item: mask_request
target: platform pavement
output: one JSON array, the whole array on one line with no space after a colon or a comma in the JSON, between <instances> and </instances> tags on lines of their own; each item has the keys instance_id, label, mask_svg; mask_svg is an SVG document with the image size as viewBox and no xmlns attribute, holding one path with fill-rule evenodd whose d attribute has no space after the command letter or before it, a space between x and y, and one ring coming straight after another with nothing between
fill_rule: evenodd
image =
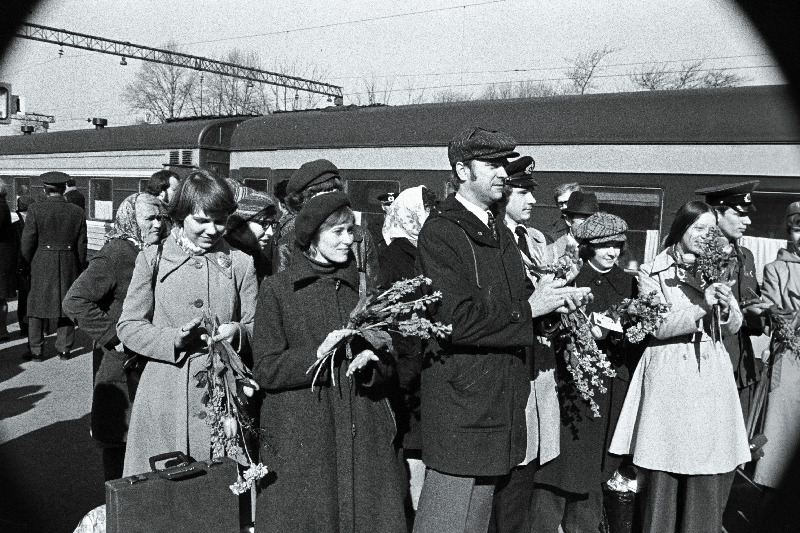
<instances>
[{"instance_id":1,"label":"platform pavement","mask_svg":"<svg viewBox=\"0 0 800 533\"><path fill-rule=\"evenodd\" d=\"M0 343L0 533L71 533L87 510L104 503L104 489L100 450L89 435L89 416L91 405L91 343L86 335L78 330L72 357L67 361L58 359L53 345L54 334L46 339L45 362L24 361L22 356L26 349L26 339L20 337L16 314L16 301L9 303L10 340Z\"/></svg>"}]
</instances>

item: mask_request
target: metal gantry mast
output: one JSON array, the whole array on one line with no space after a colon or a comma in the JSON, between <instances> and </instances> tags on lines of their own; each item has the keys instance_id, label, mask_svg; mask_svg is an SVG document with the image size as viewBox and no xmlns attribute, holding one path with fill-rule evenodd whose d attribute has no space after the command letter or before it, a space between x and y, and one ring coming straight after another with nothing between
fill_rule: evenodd
<instances>
[{"instance_id":1,"label":"metal gantry mast","mask_svg":"<svg viewBox=\"0 0 800 533\"><path fill-rule=\"evenodd\" d=\"M30 23L23 23L15 35L18 37L119 56L123 58L132 58L182 67L243 79L252 82L280 86L301 91L333 97L336 104L341 106L343 96L342 87L307 79L284 75L278 73L176 52L73 32Z\"/></svg>"}]
</instances>

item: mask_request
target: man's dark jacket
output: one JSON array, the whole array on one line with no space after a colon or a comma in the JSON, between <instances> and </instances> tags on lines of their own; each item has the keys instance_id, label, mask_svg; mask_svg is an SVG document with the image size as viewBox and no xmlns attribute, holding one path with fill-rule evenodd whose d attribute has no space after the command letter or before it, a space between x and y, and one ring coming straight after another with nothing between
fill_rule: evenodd
<instances>
[{"instance_id":1,"label":"man's dark jacket","mask_svg":"<svg viewBox=\"0 0 800 533\"><path fill-rule=\"evenodd\" d=\"M530 390L529 373L524 360L524 347L532 345L534 338L532 315L527 299L533 290L524 272L514 235L503 224L498 224L499 242L495 241L487 227L451 194L440 206L440 211L427 220L420 234L418 244L420 270L433 281L432 290L443 292L442 300L434 319L453 326L452 336L436 354L427 354L422 373L421 393L422 453L424 462L431 468L451 475L480 476L503 476L524 459L526 447L525 406Z\"/></svg>"},{"instance_id":2,"label":"man's dark jacket","mask_svg":"<svg viewBox=\"0 0 800 533\"><path fill-rule=\"evenodd\" d=\"M87 227L83 210L76 206L67 202L63 195L51 196L30 206L21 241L21 253L24 259L30 263L31 275L31 287L28 299L28 316L42 318L56 318L66 316L63 312L61 303L71 285L80 274L86 262L87 250Z\"/></svg>"},{"instance_id":3,"label":"man's dark jacket","mask_svg":"<svg viewBox=\"0 0 800 533\"><path fill-rule=\"evenodd\" d=\"M724 338L723 342L730 356L734 371L737 387L741 388L751 385L759 380L761 372L761 361L756 359L750 336L760 336L763 331L763 325L760 318L746 319L737 335ZM749 249L742 247L736 247L736 263L732 278L737 282L732 287L733 295L739 303L754 299L760 291L757 279L755 275L755 266L753 254Z\"/></svg>"},{"instance_id":4,"label":"man's dark jacket","mask_svg":"<svg viewBox=\"0 0 800 533\"><path fill-rule=\"evenodd\" d=\"M69 202L79 207L85 211L86 209L86 201L84 196L81 192L76 189L72 189L72 190L65 192L63 196Z\"/></svg>"}]
</instances>

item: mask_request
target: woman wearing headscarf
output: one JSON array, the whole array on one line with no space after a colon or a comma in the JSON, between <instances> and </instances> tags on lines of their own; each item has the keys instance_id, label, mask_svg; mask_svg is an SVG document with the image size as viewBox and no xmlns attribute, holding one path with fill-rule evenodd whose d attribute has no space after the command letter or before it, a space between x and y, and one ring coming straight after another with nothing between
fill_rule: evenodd
<instances>
[{"instance_id":1,"label":"woman wearing headscarf","mask_svg":"<svg viewBox=\"0 0 800 533\"><path fill-rule=\"evenodd\" d=\"M540 466L534 475L535 484L531 520L533 533L553 533L561 526L566 533L589 531L596 532L603 516L602 497L602 484L610 478L622 459L606 453L627 391L632 362L627 359L632 347L624 344L622 335L606 331L604 338L596 340L598 348L605 354L617 374L613 378L601 376L606 393L596 392L593 398L599 407L600 417L594 416L588 403L581 399L577 388L563 356L557 356L557 368L561 409L560 454L554 459ZM623 271L617 264L625 249L627 225L622 218L601 211L592 215L574 231L583 265L574 282L577 287L591 287L594 298L585 308L585 313L591 317L593 312L602 313L634 294L634 276Z\"/></svg>"},{"instance_id":2,"label":"woman wearing headscarf","mask_svg":"<svg viewBox=\"0 0 800 533\"><path fill-rule=\"evenodd\" d=\"M343 329L359 300L360 278L352 251L354 216L346 194L332 191L309 199L295 221L295 252L288 269L266 279L261 286L254 329L254 377L264 392L260 423L262 433L261 459L275 477L263 486L257 505L256 526L274 533L316 532L399 533L406 531L403 503L405 493L393 443L395 432L393 416L386 397L386 380L391 377L392 365L361 338L353 336L354 330ZM310 365L333 350L333 369L326 361L312 391L313 372L306 372ZM339 343L351 338L350 349Z\"/></svg>"},{"instance_id":3,"label":"woman wearing headscarf","mask_svg":"<svg viewBox=\"0 0 800 533\"><path fill-rule=\"evenodd\" d=\"M724 283L703 284L692 271L691 266L716 224L715 211L705 202L693 201L682 206L676 214L665 242L665 248L652 262L642 265L637 277L639 293L645 295L655 292L661 302L672 305L662 322L650 338L634 373L610 447L611 454L632 455L633 463L638 467L637 480L643 491L637 496L643 507L642 532L647 533L718 533L722 527L722 519L736 467L750 460L750 451L731 361L711 319L718 305L722 336L734 335L742 325L742 314L729 286Z\"/></svg>"},{"instance_id":4,"label":"woman wearing headscarf","mask_svg":"<svg viewBox=\"0 0 800 533\"><path fill-rule=\"evenodd\" d=\"M436 196L423 185L401 191L388 209L383 228L383 236L387 245L379 251L380 289L385 291L396 281L416 277L415 264L417 256L417 240L420 231L436 202ZM392 338L397 357L396 388L390 399L396 416L397 426L397 445L402 447L409 468L411 487L411 505L415 510L424 476L424 465L420 459L421 439L419 424L420 418L420 376L423 358L419 339L414 337L404 337L392 334Z\"/></svg>"},{"instance_id":5,"label":"woman wearing headscarf","mask_svg":"<svg viewBox=\"0 0 800 533\"><path fill-rule=\"evenodd\" d=\"M232 248L223 238L227 220L236 207L232 192L224 180L205 170L195 170L181 180L168 212L174 224L159 253L156 246L147 247L138 256L117 329L117 335L126 347L147 358L131 415L124 469L124 476L150 471L149 458L159 454L179 451L197 460L210 460L212 448L211 431L205 420L209 415L204 396L207 387L198 387L197 375L208 370L209 360L208 341L228 341L238 353L246 355L249 351L257 289L257 282L252 258L243 252ZM204 317L217 318L220 324L211 340L204 324Z\"/></svg>"},{"instance_id":6,"label":"woman wearing headscarf","mask_svg":"<svg viewBox=\"0 0 800 533\"><path fill-rule=\"evenodd\" d=\"M118 208L113 226L106 236L106 244L91 260L88 267L71 286L62 304L66 314L78 324L94 341L93 373L95 377L91 422L92 436L102 445L105 480L115 479L121 476L130 409L135 391L129 390L124 367L126 356L116 333L116 327L132 276L137 255L145 247L159 242L162 232L162 208L159 199L147 193L136 193L126 198Z\"/></svg>"}]
</instances>

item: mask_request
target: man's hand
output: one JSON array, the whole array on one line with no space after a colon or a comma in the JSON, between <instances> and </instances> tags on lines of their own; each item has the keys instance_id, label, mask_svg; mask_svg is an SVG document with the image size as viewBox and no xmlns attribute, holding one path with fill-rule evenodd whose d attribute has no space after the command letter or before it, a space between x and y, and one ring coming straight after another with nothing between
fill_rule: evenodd
<instances>
[{"instance_id":1,"label":"man's hand","mask_svg":"<svg viewBox=\"0 0 800 533\"><path fill-rule=\"evenodd\" d=\"M566 281L562 279L554 280L549 277L543 277L539 282L534 292L528 300L534 318L546 315L553 312L563 313L564 314L575 311L579 307L592 300L591 289L586 287L565 287Z\"/></svg>"}]
</instances>

